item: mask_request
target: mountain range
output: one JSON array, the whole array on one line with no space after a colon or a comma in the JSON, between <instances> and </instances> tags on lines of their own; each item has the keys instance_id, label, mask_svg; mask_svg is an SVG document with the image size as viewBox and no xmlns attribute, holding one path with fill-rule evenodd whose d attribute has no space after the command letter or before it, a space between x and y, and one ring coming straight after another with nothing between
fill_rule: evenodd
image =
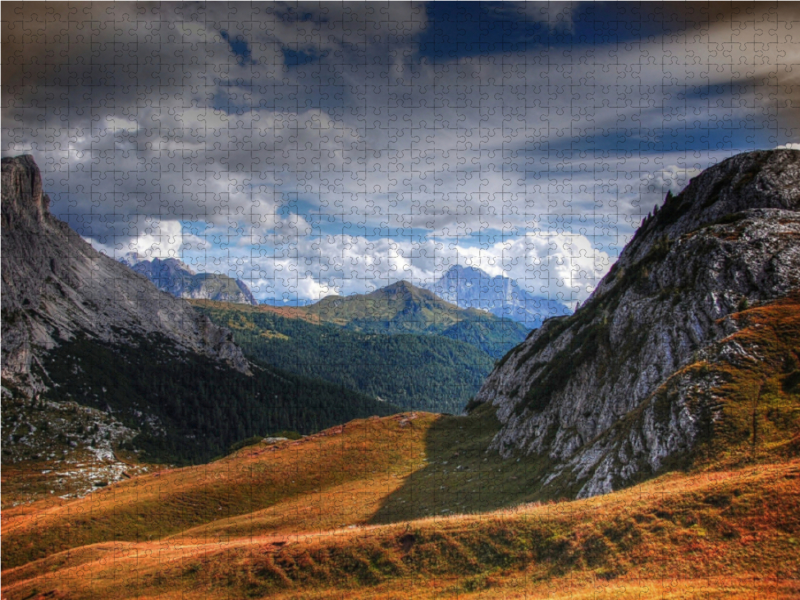
<instances>
[{"instance_id":1,"label":"mountain range","mask_svg":"<svg viewBox=\"0 0 800 600\"><path fill-rule=\"evenodd\" d=\"M404 281L363 296L331 297L305 308L258 307L206 301L187 302L157 290L147 279L99 254L49 214L35 166L30 158L3 159L3 593L10 598L271 597L597 597L798 597L800 442L800 150L743 153L706 169L647 218L592 295L575 313L549 318L501 357L461 416L404 411L339 386L275 368L258 354L281 348L309 365L340 348L344 357L373 338L464 344L441 336L454 327L515 323L480 310L462 309ZM110 450L123 453L135 444L148 457L187 462L229 453L204 465L140 474L142 453L125 454L128 477L99 481L90 497L56 499L51 493L77 465L52 452L86 425L79 406L104 414L90 428L92 446L121 427L137 431ZM380 360L395 353L426 357L420 346L386 345L387 352L361 367L389 377ZM6 463L6 449L24 447L35 437L46 457ZM160 300L167 315L184 314L186 321L161 324L159 312L136 298ZM334 340L310 360L298 353L315 338ZM258 340L293 338L294 346L259 345ZM307 435L275 430L285 424ZM111 298L94 288L119 290Z\"/></svg>"},{"instance_id":2,"label":"mountain range","mask_svg":"<svg viewBox=\"0 0 800 600\"><path fill-rule=\"evenodd\" d=\"M103 425L109 433L125 430L125 447L141 459L181 463L207 460L224 452L234 442L253 435L291 429L307 433L357 417L393 413L396 407L334 384L290 373L247 359L227 328L216 326L184 300L159 290L148 278L97 251L49 211L49 198L43 191L40 171L31 156L2 159L2 314L3 459L52 456L55 447L69 455L95 443L92 433ZM65 402L95 410L86 422L76 423L59 415Z\"/></svg>"},{"instance_id":3,"label":"mountain range","mask_svg":"<svg viewBox=\"0 0 800 600\"><path fill-rule=\"evenodd\" d=\"M182 261L174 258L158 258L148 259L132 251L119 258L119 262L129 267L134 271L148 278L159 289L179 298L192 299L204 299L254 305L259 304L245 283L239 279L234 279L224 274L210 273L197 273Z\"/></svg>"},{"instance_id":4,"label":"mountain range","mask_svg":"<svg viewBox=\"0 0 800 600\"><path fill-rule=\"evenodd\" d=\"M322 379L388 402L407 410L459 413L480 388L482 382L492 369L495 360L477 346L438 335L413 333L381 334L358 331L315 320L291 308L277 309L267 306L254 307L207 301L191 301L196 310L210 318L215 323L231 330L234 339L247 356L293 373Z\"/></svg>"},{"instance_id":5,"label":"mountain range","mask_svg":"<svg viewBox=\"0 0 800 600\"><path fill-rule=\"evenodd\" d=\"M488 312L472 308L464 309L440 298L428 290L417 287L406 281L400 281L369 293L346 296L329 296L314 304L292 310L316 322L333 324L350 330L368 333L393 334L407 333L436 335L474 345L494 358L499 358L508 350L523 340L529 331L523 324L509 319L501 319Z\"/></svg>"},{"instance_id":6,"label":"mountain range","mask_svg":"<svg viewBox=\"0 0 800 600\"><path fill-rule=\"evenodd\" d=\"M501 275L491 276L483 270L470 266L453 265L435 282L422 286L439 297L460 307L484 310L498 317L509 319L522 323L529 329L537 329L542 323L547 318L571 314L572 310L562 302L531 294L514 280Z\"/></svg>"},{"instance_id":7,"label":"mountain range","mask_svg":"<svg viewBox=\"0 0 800 600\"><path fill-rule=\"evenodd\" d=\"M459 413L475 394L496 360L525 338L529 331L523 324L476 309L463 309L405 281L400 281L367 294L329 297L305 307L244 306L218 302L192 301L195 308L215 323L231 330L235 340L248 356L297 374L320 378L409 409Z\"/></svg>"},{"instance_id":8,"label":"mountain range","mask_svg":"<svg viewBox=\"0 0 800 600\"><path fill-rule=\"evenodd\" d=\"M424 298L419 290L428 290L439 298L462 309L475 309L487 312L499 318L508 319L524 324L528 329L537 329L546 318L571 314L569 307L559 301L532 295L514 280L500 275L493 277L475 267L455 265L434 282L419 287L403 282L412 292L409 303L427 302L430 298ZM179 298L228 302L258 306L258 302L244 282L223 274L195 272L190 266L175 258L147 258L135 252L130 252L117 259L123 264L146 277L160 289ZM394 333L403 328L416 332L431 327L410 324L413 320L403 319L404 324L400 325L398 321L386 327L387 331ZM375 294L391 296L399 282L372 293L373 297L363 302L374 304L377 298ZM265 304L280 307L284 304L273 299ZM293 305L308 306L318 303L311 301L304 301ZM348 326L363 328L365 326L348 322ZM423 310L421 316L423 320L431 315ZM475 320L473 314L469 320Z\"/></svg>"}]
</instances>

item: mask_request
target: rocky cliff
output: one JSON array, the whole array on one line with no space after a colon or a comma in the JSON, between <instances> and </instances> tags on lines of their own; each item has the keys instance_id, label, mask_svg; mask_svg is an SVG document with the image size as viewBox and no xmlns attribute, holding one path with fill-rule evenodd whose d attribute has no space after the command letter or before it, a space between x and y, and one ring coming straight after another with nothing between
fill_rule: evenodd
<instances>
[{"instance_id":1,"label":"rocky cliff","mask_svg":"<svg viewBox=\"0 0 800 600\"><path fill-rule=\"evenodd\" d=\"M79 333L107 342L123 341L127 335L161 334L185 349L226 361L240 371L247 372L248 364L228 332L216 326L186 303L158 290L150 281L121 264L97 252L66 224L49 213L49 197L43 192L40 172L31 155L2 159L2 376L31 391L41 388L43 382L32 376L32 366L40 362L40 354Z\"/></svg>"},{"instance_id":2,"label":"rocky cliff","mask_svg":"<svg viewBox=\"0 0 800 600\"><path fill-rule=\"evenodd\" d=\"M245 283L222 274L212 273L197 273L182 261L172 258L163 259L157 258L150 260L142 257L135 253L128 253L118 260L138 273L145 276L161 290L179 298L228 302L258 306L258 303Z\"/></svg>"},{"instance_id":3,"label":"rocky cliff","mask_svg":"<svg viewBox=\"0 0 800 600\"><path fill-rule=\"evenodd\" d=\"M748 369L768 369L754 378L750 394L756 399L773 371L788 379L798 369L796 347L786 332L794 330L768 320L758 326L775 332L777 342L742 343L744 331L759 330L747 314L755 307L770 307L800 289L800 151L781 150L741 154L706 170L676 196L668 195L662 207L644 222L589 300L574 315L551 319L505 356L488 378L475 400L492 403L503 426L491 446L505 456L524 454L541 457L537 487L552 487L580 497L604 493L693 459L728 417L733 391L723 389ZM778 382L776 396L793 392Z\"/></svg>"}]
</instances>

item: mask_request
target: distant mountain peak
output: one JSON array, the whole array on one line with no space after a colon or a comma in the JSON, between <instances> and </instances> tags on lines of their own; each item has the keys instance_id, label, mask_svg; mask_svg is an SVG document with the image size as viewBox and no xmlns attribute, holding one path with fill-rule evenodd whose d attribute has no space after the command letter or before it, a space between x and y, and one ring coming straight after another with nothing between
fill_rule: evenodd
<instances>
[{"instance_id":1,"label":"distant mountain peak","mask_svg":"<svg viewBox=\"0 0 800 600\"><path fill-rule=\"evenodd\" d=\"M567 306L558 301L530 293L514 280L502 275L492 276L481 269L473 266L453 265L436 280L424 287L444 300L465 309L471 308L486 311L498 317L510 319L524 324L530 329L538 328L546 318L561 316L572 312Z\"/></svg>"},{"instance_id":2,"label":"distant mountain peak","mask_svg":"<svg viewBox=\"0 0 800 600\"><path fill-rule=\"evenodd\" d=\"M222 274L197 273L185 263L173 257L163 258L147 258L135 252L130 252L117 259L136 272L146 277L160 289L176 297L188 299L203 299L254 305L259 304L245 283Z\"/></svg>"},{"instance_id":3,"label":"distant mountain peak","mask_svg":"<svg viewBox=\"0 0 800 600\"><path fill-rule=\"evenodd\" d=\"M446 303L443 299L439 298L429 290L416 286L405 280L401 280L369 293L368 296L398 296L402 295L411 299L423 299L429 301L436 301Z\"/></svg>"},{"instance_id":4,"label":"distant mountain peak","mask_svg":"<svg viewBox=\"0 0 800 600\"><path fill-rule=\"evenodd\" d=\"M129 252L116 259L121 263L132 268L143 263L151 263L156 266L161 265L166 265L173 269L180 269L192 275L197 274L191 267L179 259L172 257L163 258L159 257L152 257L148 255L144 255L137 252Z\"/></svg>"},{"instance_id":5,"label":"distant mountain peak","mask_svg":"<svg viewBox=\"0 0 800 600\"><path fill-rule=\"evenodd\" d=\"M132 267L139 263L144 261L151 260L150 256L141 254L135 251L125 253L123 256L117 258L118 262L119 262L127 266Z\"/></svg>"},{"instance_id":6,"label":"distant mountain peak","mask_svg":"<svg viewBox=\"0 0 800 600\"><path fill-rule=\"evenodd\" d=\"M415 286L409 282L405 280L400 280L392 284L386 286L375 291L380 291L382 290L386 292L403 291L407 291L412 292L420 289Z\"/></svg>"},{"instance_id":7,"label":"distant mountain peak","mask_svg":"<svg viewBox=\"0 0 800 600\"><path fill-rule=\"evenodd\" d=\"M446 276L447 274L454 275L459 275L478 276L487 278L491 278L493 277L483 270L477 267L469 265L463 265L457 264L450 267L445 273Z\"/></svg>"},{"instance_id":8,"label":"distant mountain peak","mask_svg":"<svg viewBox=\"0 0 800 600\"><path fill-rule=\"evenodd\" d=\"M418 287L407 281L401 280L369 293L346 296L330 296L302 309L305 314L320 322L330 323L356 331L392 334L426 334L439 335L474 345L494 358L498 358L509 348L523 339L528 330L520 323L468 308L464 309L438 296L430 290Z\"/></svg>"}]
</instances>

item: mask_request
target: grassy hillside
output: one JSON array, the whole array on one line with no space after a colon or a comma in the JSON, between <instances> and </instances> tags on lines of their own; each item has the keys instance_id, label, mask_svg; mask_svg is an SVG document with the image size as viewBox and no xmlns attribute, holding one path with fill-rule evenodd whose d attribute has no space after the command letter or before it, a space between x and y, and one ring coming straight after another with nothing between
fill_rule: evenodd
<instances>
[{"instance_id":1,"label":"grassy hillside","mask_svg":"<svg viewBox=\"0 0 800 600\"><path fill-rule=\"evenodd\" d=\"M142 463L135 454L120 451L120 446L134 438L137 432L123 426L112 414L72 402L59 402L6 395L2 403L2 509L46 498L56 501L60 498L81 496L110 482L151 470L153 466ZM9 382L3 381L5 389Z\"/></svg>"},{"instance_id":2,"label":"grassy hillside","mask_svg":"<svg viewBox=\"0 0 800 600\"><path fill-rule=\"evenodd\" d=\"M9 565L28 561L59 550L102 541L156 539L166 536L208 539L321 530L354 524L387 523L466 512L479 512L512 506L537 497L525 474L535 466L527 461L505 461L495 453L485 454L485 447L499 427L490 407L482 407L471 417L442 416L429 413L407 413L386 418L355 421L297 441L249 446L225 458L203 466L165 471L99 490L89 498L49 511L46 519L33 506L21 511L37 518L4 526L4 534L9 542L2 559ZM153 511L145 520L136 516Z\"/></svg>"},{"instance_id":3,"label":"grassy hillside","mask_svg":"<svg viewBox=\"0 0 800 600\"><path fill-rule=\"evenodd\" d=\"M389 333L412 332L416 333L441 331L465 319L469 315L475 318L483 314L487 320L494 319L493 315L475 310L468 311L460 308L439 298L435 294L404 281L401 281L367 294L346 296L329 296L314 304L306 307L306 312L321 321L349 327L359 330L378 330Z\"/></svg>"},{"instance_id":4,"label":"grassy hillside","mask_svg":"<svg viewBox=\"0 0 800 600\"><path fill-rule=\"evenodd\" d=\"M439 417L428 412L354 421L299 440L249 446L227 457L202 466L166 470L109 486L81 500L64 503L43 513L36 504L3 511L3 567L21 564L62 550L105 541L161 539L166 536L204 537L317 530L368 522L388 493L400 487L408 474L425 465L425 437Z\"/></svg>"},{"instance_id":5,"label":"grassy hillside","mask_svg":"<svg viewBox=\"0 0 800 600\"><path fill-rule=\"evenodd\" d=\"M520 456L505 460L485 449L500 427L489 404L477 405L468 417L412 413L354 421L299 440L250 445L207 465L151 473L105 487L87 498L70 501L51 500L3 510L3 598L272 598L651 598L792 598L800 596L800 461L798 457L800 298L793 296L734 314L743 328L719 344L759 349L760 361L752 361L711 352L683 371L714 385L697 388L717 399L715 415L698 447L655 479L610 494L581 501L566 501L570 484L543 494L538 483L547 471L547 457ZM660 393L670 399L669 380Z\"/></svg>"},{"instance_id":6,"label":"grassy hillside","mask_svg":"<svg viewBox=\"0 0 800 600\"><path fill-rule=\"evenodd\" d=\"M686 368L700 378L719 382L712 392L720 405L720 417L709 423L707 436L692 458L694 465L734 467L765 457L771 460L797 456L800 452L800 293L796 292L786 298L760 306L752 307L731 316L742 329L722 342L757 352L760 360L729 360L699 361ZM662 391L665 396L670 393L668 384Z\"/></svg>"},{"instance_id":7,"label":"grassy hillside","mask_svg":"<svg viewBox=\"0 0 800 600\"><path fill-rule=\"evenodd\" d=\"M488 355L472 345L436 335L426 336L408 334L388 335L362 333L327 324L315 324L306 319L284 317L269 307L252 307L205 301L193 301L194 308L210 317L213 322L232 331L236 342L246 354L258 360L297 374L319 378L373 397L378 397L403 408L455 413L460 412L493 367L493 361Z\"/></svg>"},{"instance_id":8,"label":"grassy hillside","mask_svg":"<svg viewBox=\"0 0 800 600\"><path fill-rule=\"evenodd\" d=\"M190 463L204 462L223 453L236 441L256 435L265 435L282 430L294 430L307 434L359 417L391 414L397 410L394 406L327 382L300 376L267 366L256 366L253 377L245 375L202 355L182 351L164 337L132 337L128 345L110 345L79 336L48 353L43 362L51 389L45 393L46 399L60 401L70 400L111 413L125 425L140 432L125 447L143 451L142 459L155 462Z\"/></svg>"},{"instance_id":9,"label":"grassy hillside","mask_svg":"<svg viewBox=\"0 0 800 600\"><path fill-rule=\"evenodd\" d=\"M408 487L409 477L433 464L452 467L437 487L447 489L459 477L478 479L473 492L485 508L507 493L496 486L513 477L489 461L430 445L441 433L466 438L475 432L476 417L439 417L422 413L358 421L300 441L252 446L206 466L164 471L110 486L91 497L42 510L35 505L3 511L3 593L6 598L280 598L642 598L793 597L799 593L797 544L800 537L800 460L765 463L736 470L668 475L623 491L583 501L527 504L483 514L458 505L467 491L449 495L451 511L438 510L432 517L409 519L410 513L386 509L402 499L402 488L434 500L435 494L419 485Z\"/></svg>"},{"instance_id":10,"label":"grassy hillside","mask_svg":"<svg viewBox=\"0 0 800 600\"><path fill-rule=\"evenodd\" d=\"M404 280L364 295L330 296L310 306L292 309L297 313L314 322L327 323L355 331L370 333L393 334L409 333L414 334L435 334L474 345L495 359L499 359L511 348L525 339L528 329L520 323L507 319L501 319L487 312L474 309L462 309L437 297L432 292L413 286Z\"/></svg>"}]
</instances>

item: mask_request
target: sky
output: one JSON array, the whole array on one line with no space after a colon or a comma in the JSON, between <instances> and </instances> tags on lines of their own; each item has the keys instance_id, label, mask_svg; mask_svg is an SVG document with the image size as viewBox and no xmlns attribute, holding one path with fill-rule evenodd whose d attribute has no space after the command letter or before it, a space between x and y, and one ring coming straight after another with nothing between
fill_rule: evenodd
<instances>
[{"instance_id":1,"label":"sky","mask_svg":"<svg viewBox=\"0 0 800 600\"><path fill-rule=\"evenodd\" d=\"M514 278L533 294L574 304L587 298L649 211L703 169L739 152L800 144L800 45L791 41L800 28L799 3L424 3L408 2L326 3L2 3L2 156L32 154L42 170L52 210L101 251L116 257L134 251L149 257L178 257L197 271L222 273L244 280L258 299L281 303L315 300L331 294L365 293L404 278L418 285L430 283L455 263Z\"/></svg>"}]
</instances>

